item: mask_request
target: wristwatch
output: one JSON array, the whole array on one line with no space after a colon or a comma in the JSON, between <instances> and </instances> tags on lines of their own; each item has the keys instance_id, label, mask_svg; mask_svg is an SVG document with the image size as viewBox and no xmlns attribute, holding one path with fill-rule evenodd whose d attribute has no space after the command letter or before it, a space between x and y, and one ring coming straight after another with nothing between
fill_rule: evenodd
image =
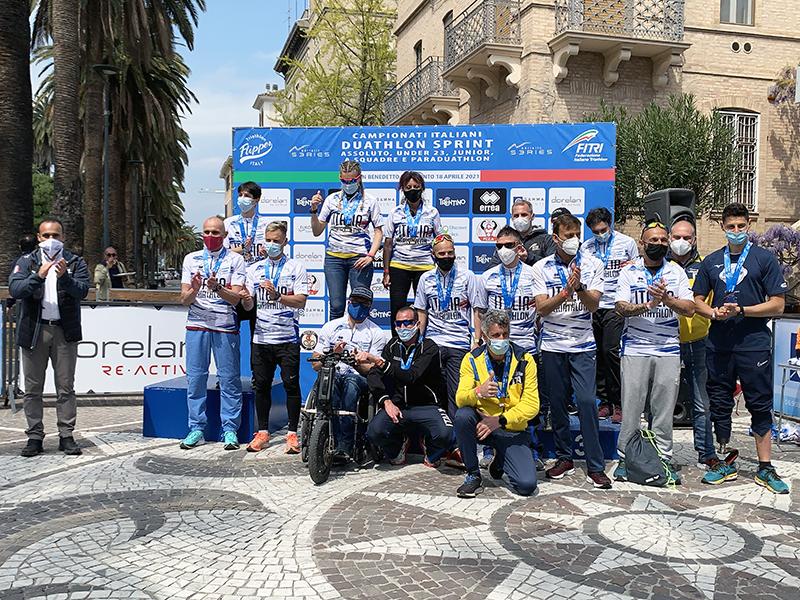
<instances>
[{"instance_id":1,"label":"wristwatch","mask_svg":"<svg viewBox=\"0 0 800 600\"><path fill-rule=\"evenodd\" d=\"M743 305L739 304L738 305L739 311L740 311L739 313L741 317L745 317L745 308Z\"/></svg>"},{"instance_id":2,"label":"wristwatch","mask_svg":"<svg viewBox=\"0 0 800 600\"><path fill-rule=\"evenodd\" d=\"M578 287L577 285L574 289L575 292L582 292L585 290L585 286L581 283L579 281Z\"/></svg>"},{"instance_id":3,"label":"wristwatch","mask_svg":"<svg viewBox=\"0 0 800 600\"><path fill-rule=\"evenodd\" d=\"M222 285L218 283L217 283L212 290L213 292L218 293L221 288L222 290Z\"/></svg>"},{"instance_id":4,"label":"wristwatch","mask_svg":"<svg viewBox=\"0 0 800 600\"><path fill-rule=\"evenodd\" d=\"M504 414L501 414L498 418L498 420L499 424L502 429L505 429L507 425L507 419Z\"/></svg>"}]
</instances>

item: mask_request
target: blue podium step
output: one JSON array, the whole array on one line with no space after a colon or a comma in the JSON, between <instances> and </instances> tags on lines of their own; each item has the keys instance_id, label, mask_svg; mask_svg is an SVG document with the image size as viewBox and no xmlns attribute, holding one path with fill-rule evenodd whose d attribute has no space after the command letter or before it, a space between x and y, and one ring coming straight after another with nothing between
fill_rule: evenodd
<instances>
[{"instance_id":1,"label":"blue podium step","mask_svg":"<svg viewBox=\"0 0 800 600\"><path fill-rule=\"evenodd\" d=\"M143 423L143 436L148 437L155 437L181 439L187 435L188 428L187 386L186 377L180 377L144 387ZM220 404L220 395L215 374L208 377L206 406L207 424L204 437L208 441L217 441L221 439ZM249 443L257 426L254 402L254 395L250 378L242 378L243 400L241 422L237 435L240 443ZM285 427L287 423L286 398L282 383L274 383L272 389L272 405L270 413L269 430L273 432Z\"/></svg>"},{"instance_id":2,"label":"blue podium step","mask_svg":"<svg viewBox=\"0 0 800 600\"><path fill-rule=\"evenodd\" d=\"M604 456L606 460L614 460L618 459L616 447L619 434L620 426L612 423L610 420L601 420L599 423L599 440ZM573 439L573 458L576 460L584 460L585 458L582 435L580 429L580 424L577 416L570 416L570 428ZM544 449L545 458L553 458L555 455L555 446L552 431L544 431L540 429L536 429L536 435L543 445Z\"/></svg>"}]
</instances>

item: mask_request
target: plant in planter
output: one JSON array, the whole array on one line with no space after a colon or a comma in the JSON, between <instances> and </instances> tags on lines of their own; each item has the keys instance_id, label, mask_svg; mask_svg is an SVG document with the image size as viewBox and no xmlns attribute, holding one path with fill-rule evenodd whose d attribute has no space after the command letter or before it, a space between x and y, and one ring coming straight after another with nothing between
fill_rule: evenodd
<instances>
[{"instance_id":1,"label":"plant in planter","mask_svg":"<svg viewBox=\"0 0 800 600\"><path fill-rule=\"evenodd\" d=\"M787 305L800 305L800 295L798 295L798 286L800 286L800 231L784 225L773 225L762 234L750 231L750 238L752 242L771 252L777 259L781 266L783 274L788 286L786 297Z\"/></svg>"}]
</instances>

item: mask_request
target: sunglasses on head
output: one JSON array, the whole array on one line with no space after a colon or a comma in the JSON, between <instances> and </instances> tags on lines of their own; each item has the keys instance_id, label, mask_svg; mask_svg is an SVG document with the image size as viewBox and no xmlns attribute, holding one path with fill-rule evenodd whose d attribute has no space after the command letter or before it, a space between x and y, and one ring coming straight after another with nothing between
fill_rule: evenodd
<instances>
[{"instance_id":1,"label":"sunglasses on head","mask_svg":"<svg viewBox=\"0 0 800 600\"><path fill-rule=\"evenodd\" d=\"M406 319L402 320L395 320L394 322L395 328L406 327L411 327L415 325L416 325L417 321L414 319Z\"/></svg>"},{"instance_id":2,"label":"sunglasses on head","mask_svg":"<svg viewBox=\"0 0 800 600\"><path fill-rule=\"evenodd\" d=\"M659 221L656 220L648 222L644 227L643 230L647 230L656 228L660 228L668 231L667 227L662 223Z\"/></svg>"},{"instance_id":3,"label":"sunglasses on head","mask_svg":"<svg viewBox=\"0 0 800 600\"><path fill-rule=\"evenodd\" d=\"M519 242L513 241L515 242L508 242L502 243L498 242L495 244L497 249L505 248L512 249L516 248L518 243Z\"/></svg>"},{"instance_id":4,"label":"sunglasses on head","mask_svg":"<svg viewBox=\"0 0 800 600\"><path fill-rule=\"evenodd\" d=\"M350 184L358 182L360 178L360 176L350 179L346 179L340 178L341 183L344 184Z\"/></svg>"},{"instance_id":5,"label":"sunglasses on head","mask_svg":"<svg viewBox=\"0 0 800 600\"><path fill-rule=\"evenodd\" d=\"M444 233L437 235L434 239L431 246L434 246L438 244L446 241L447 242L451 242L452 244L453 240L452 238L449 234L445 233Z\"/></svg>"}]
</instances>

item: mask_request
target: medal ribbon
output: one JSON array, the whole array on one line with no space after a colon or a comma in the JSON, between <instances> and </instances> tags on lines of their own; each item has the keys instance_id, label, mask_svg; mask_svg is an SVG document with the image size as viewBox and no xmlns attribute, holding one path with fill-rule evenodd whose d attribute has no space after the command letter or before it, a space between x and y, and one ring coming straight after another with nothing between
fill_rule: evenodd
<instances>
[{"instance_id":1,"label":"medal ribbon","mask_svg":"<svg viewBox=\"0 0 800 600\"><path fill-rule=\"evenodd\" d=\"M211 277L212 273L217 273L226 254L227 250L226 248L222 248L212 269L211 266L211 256L207 249L203 249L203 257L204 271L207 278Z\"/></svg>"},{"instance_id":2,"label":"medal ribbon","mask_svg":"<svg viewBox=\"0 0 800 600\"><path fill-rule=\"evenodd\" d=\"M518 286L522 267L522 263L518 262L512 277L511 288L509 292L506 280L506 274L507 269L502 266L498 274L499 274L501 282L501 289L504 302L504 309L509 310L513 308L514 300Z\"/></svg>"},{"instance_id":3,"label":"medal ribbon","mask_svg":"<svg viewBox=\"0 0 800 600\"><path fill-rule=\"evenodd\" d=\"M736 264L735 270L731 271L731 260L729 247L726 245L724 252L724 272L726 284L726 293L733 292L738 282L739 277L745 261L752 245L752 242L748 241L743 250Z\"/></svg>"},{"instance_id":4,"label":"medal ribbon","mask_svg":"<svg viewBox=\"0 0 800 600\"><path fill-rule=\"evenodd\" d=\"M511 350L510 346L505 355L505 362L502 382L498 387L497 398L506 398L510 373L511 355ZM484 354L487 370L488 372L493 373L493 369L489 355L488 347ZM497 382L496 374L493 381Z\"/></svg>"}]
</instances>

